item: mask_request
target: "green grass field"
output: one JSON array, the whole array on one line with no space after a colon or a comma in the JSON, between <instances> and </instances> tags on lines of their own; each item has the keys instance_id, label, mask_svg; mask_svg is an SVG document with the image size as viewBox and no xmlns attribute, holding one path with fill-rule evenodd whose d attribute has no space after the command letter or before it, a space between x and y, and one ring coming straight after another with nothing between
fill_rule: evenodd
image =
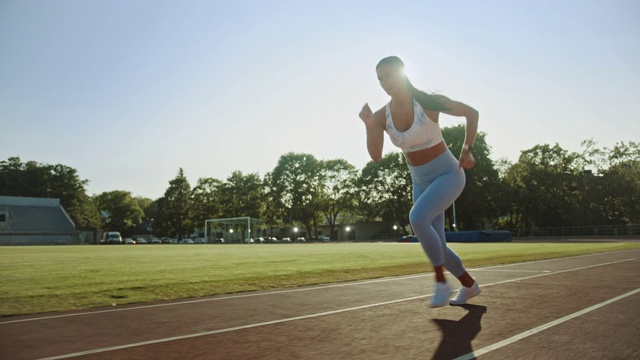
<instances>
[{"instance_id":1,"label":"green grass field","mask_svg":"<svg viewBox=\"0 0 640 360\"><path fill-rule=\"evenodd\" d=\"M75 309L171 299L289 287L429 272L430 266L419 245L415 243L345 243L339 244L241 245L176 245L0 247L1 288L0 293L0 316ZM493 265L636 248L640 248L640 243L488 243L472 244L454 243L450 245L462 258L467 267Z\"/></svg>"}]
</instances>

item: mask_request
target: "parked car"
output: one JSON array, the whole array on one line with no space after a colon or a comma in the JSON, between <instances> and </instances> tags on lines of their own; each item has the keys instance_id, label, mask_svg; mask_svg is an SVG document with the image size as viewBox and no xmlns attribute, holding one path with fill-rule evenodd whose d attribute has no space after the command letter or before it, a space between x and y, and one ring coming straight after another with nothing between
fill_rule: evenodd
<instances>
[{"instance_id":1,"label":"parked car","mask_svg":"<svg viewBox=\"0 0 640 360\"><path fill-rule=\"evenodd\" d=\"M132 238L125 238L124 240L124 244L128 244L131 245L136 244L136 240L135 242Z\"/></svg>"},{"instance_id":2,"label":"parked car","mask_svg":"<svg viewBox=\"0 0 640 360\"><path fill-rule=\"evenodd\" d=\"M102 238L101 243L106 244L122 244L123 241L121 236L119 232L109 231L111 232L104 232Z\"/></svg>"},{"instance_id":3,"label":"parked car","mask_svg":"<svg viewBox=\"0 0 640 360\"><path fill-rule=\"evenodd\" d=\"M414 235L407 235L398 238L397 242L407 242L412 243L419 242L416 236Z\"/></svg>"},{"instance_id":4,"label":"parked car","mask_svg":"<svg viewBox=\"0 0 640 360\"><path fill-rule=\"evenodd\" d=\"M140 238L136 240L136 243L139 244L145 244L149 243L145 240L146 239Z\"/></svg>"},{"instance_id":5,"label":"parked car","mask_svg":"<svg viewBox=\"0 0 640 360\"><path fill-rule=\"evenodd\" d=\"M303 237L297 237L296 240L296 242L306 242L306 239Z\"/></svg>"},{"instance_id":6,"label":"parked car","mask_svg":"<svg viewBox=\"0 0 640 360\"><path fill-rule=\"evenodd\" d=\"M264 239L266 243L277 243L278 241L276 237L265 237Z\"/></svg>"},{"instance_id":7,"label":"parked car","mask_svg":"<svg viewBox=\"0 0 640 360\"><path fill-rule=\"evenodd\" d=\"M323 235L319 235L318 237L318 241L322 241L326 242L330 241L330 238L327 236Z\"/></svg>"},{"instance_id":8,"label":"parked car","mask_svg":"<svg viewBox=\"0 0 640 360\"><path fill-rule=\"evenodd\" d=\"M194 241L194 243L199 244L206 244L206 240L203 238L196 238Z\"/></svg>"},{"instance_id":9,"label":"parked car","mask_svg":"<svg viewBox=\"0 0 640 360\"><path fill-rule=\"evenodd\" d=\"M216 238L214 242L214 243L219 244L224 244L225 242L224 238Z\"/></svg>"},{"instance_id":10,"label":"parked car","mask_svg":"<svg viewBox=\"0 0 640 360\"><path fill-rule=\"evenodd\" d=\"M288 237L283 237L281 241L281 242L286 243L291 243L291 239Z\"/></svg>"},{"instance_id":11,"label":"parked car","mask_svg":"<svg viewBox=\"0 0 640 360\"><path fill-rule=\"evenodd\" d=\"M191 239L183 239L178 242L181 244L194 244L194 241Z\"/></svg>"},{"instance_id":12,"label":"parked car","mask_svg":"<svg viewBox=\"0 0 640 360\"><path fill-rule=\"evenodd\" d=\"M156 238L152 238L151 240L151 244L160 244L163 242L160 239Z\"/></svg>"}]
</instances>

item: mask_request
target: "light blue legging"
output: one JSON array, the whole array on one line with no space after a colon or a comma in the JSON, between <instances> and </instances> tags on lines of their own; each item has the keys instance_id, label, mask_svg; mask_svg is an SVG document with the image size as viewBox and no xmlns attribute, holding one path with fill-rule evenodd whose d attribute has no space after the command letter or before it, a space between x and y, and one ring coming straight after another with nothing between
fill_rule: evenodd
<instances>
[{"instance_id":1,"label":"light blue legging","mask_svg":"<svg viewBox=\"0 0 640 360\"><path fill-rule=\"evenodd\" d=\"M463 170L459 168L459 162L448 149L447 151L437 157L426 164L418 166L408 165L411 174L413 185L413 205L409 216L411 225L422 247L433 266L438 266L442 265L456 277L463 275L466 271L459 256L447 246L445 237L444 218L445 211L461 193L465 185L465 175Z\"/></svg>"}]
</instances>

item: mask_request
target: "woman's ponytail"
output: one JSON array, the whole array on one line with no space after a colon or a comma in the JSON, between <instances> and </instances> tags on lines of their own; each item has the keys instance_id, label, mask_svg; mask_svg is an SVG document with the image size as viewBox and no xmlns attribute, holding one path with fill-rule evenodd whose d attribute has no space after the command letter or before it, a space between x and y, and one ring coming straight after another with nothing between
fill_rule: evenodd
<instances>
[{"instance_id":1,"label":"woman's ponytail","mask_svg":"<svg viewBox=\"0 0 640 360\"><path fill-rule=\"evenodd\" d=\"M424 108L433 111L437 111L439 112L447 110L447 109L436 96L429 94L414 87L407 77L407 86L414 99Z\"/></svg>"}]
</instances>

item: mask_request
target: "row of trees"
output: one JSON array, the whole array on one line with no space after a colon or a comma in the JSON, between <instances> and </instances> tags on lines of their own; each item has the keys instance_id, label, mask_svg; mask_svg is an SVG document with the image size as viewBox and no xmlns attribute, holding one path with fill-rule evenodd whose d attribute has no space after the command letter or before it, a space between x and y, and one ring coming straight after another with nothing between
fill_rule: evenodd
<instances>
[{"instance_id":1,"label":"row of trees","mask_svg":"<svg viewBox=\"0 0 640 360\"><path fill-rule=\"evenodd\" d=\"M378 162L370 162L360 171L343 159L319 160L310 154L289 153L282 156L273 170L262 177L255 173L244 174L237 170L224 181L213 178L200 178L192 188L182 168L169 184L163 196L156 200L134 197L130 192L119 190L88 196L85 189L87 181L79 178L76 170L63 165L45 165L32 162L22 163L18 157L0 162L0 195L51 197L60 198L62 204L79 227L98 227L130 233L137 224L153 219L155 233L162 236L180 236L203 227L204 219L246 216L263 219L268 226L304 226L308 234L315 234L318 225L325 223L333 229L341 223L380 219L397 225L405 232L409 232L408 215L411 205L411 179L401 152L388 153ZM474 148L475 168L466 172L467 184L464 192L456 202L456 221L458 229L477 229L486 228L509 229L517 234L533 227L639 224L640 218L640 143L617 143L613 149L600 148L591 140L583 142L583 152L570 152L557 145L538 145L523 151L515 164L502 159L495 163L490 157L490 148L485 141L485 133L479 133ZM465 136L464 125L443 128L443 134L454 155L459 153ZM109 223L102 222L97 210L106 210L112 216ZM453 224L453 211L448 209L446 215L448 225Z\"/></svg>"}]
</instances>

